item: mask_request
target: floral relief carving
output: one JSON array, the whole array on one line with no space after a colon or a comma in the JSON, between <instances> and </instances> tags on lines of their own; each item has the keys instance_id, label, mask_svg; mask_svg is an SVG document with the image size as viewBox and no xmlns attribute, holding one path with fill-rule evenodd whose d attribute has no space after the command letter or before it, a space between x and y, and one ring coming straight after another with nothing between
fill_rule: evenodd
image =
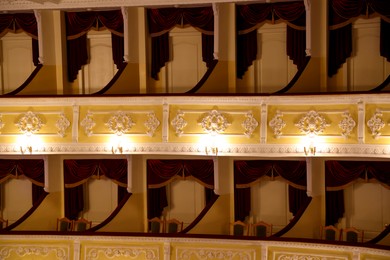
<instances>
[{"instance_id":1,"label":"floral relief carving","mask_svg":"<svg viewBox=\"0 0 390 260\"><path fill-rule=\"evenodd\" d=\"M226 249L227 250L221 249L211 249L213 248L205 249L197 249L181 248L177 250L177 259L193 259L194 257L197 259L235 259L246 260L255 259L254 252L254 250L242 250L236 249L238 250Z\"/></svg>"},{"instance_id":2,"label":"floral relief carving","mask_svg":"<svg viewBox=\"0 0 390 260\"><path fill-rule=\"evenodd\" d=\"M85 134L89 137L92 136L93 132L92 130L94 126L95 128L96 123L93 118L93 114L90 112L88 112L85 117L81 122L80 124L84 129Z\"/></svg>"},{"instance_id":3,"label":"floral relief carving","mask_svg":"<svg viewBox=\"0 0 390 260\"><path fill-rule=\"evenodd\" d=\"M275 138L279 138L282 134L282 129L286 126L286 122L281 118L283 117L282 113L279 112L281 111L277 111L276 115L273 117L269 123L269 125L273 130L273 131Z\"/></svg>"},{"instance_id":4,"label":"floral relief carving","mask_svg":"<svg viewBox=\"0 0 390 260\"><path fill-rule=\"evenodd\" d=\"M211 134L218 134L222 133L227 129L230 124L227 119L225 115L216 110L213 110L209 112L205 114L205 115L201 120L200 124L205 132Z\"/></svg>"},{"instance_id":5,"label":"floral relief carving","mask_svg":"<svg viewBox=\"0 0 390 260\"><path fill-rule=\"evenodd\" d=\"M241 124L245 131L244 134L248 137L250 137L253 133L256 128L257 128L258 124L258 122L254 117L252 113L253 112L249 112L245 115L246 119L242 122L244 123Z\"/></svg>"},{"instance_id":6,"label":"floral relief carving","mask_svg":"<svg viewBox=\"0 0 390 260\"><path fill-rule=\"evenodd\" d=\"M282 260L325 260L329 259L336 260L346 260L349 258L345 257L336 257L332 255L305 255L287 254L281 254L275 259Z\"/></svg>"},{"instance_id":7,"label":"floral relief carving","mask_svg":"<svg viewBox=\"0 0 390 260\"><path fill-rule=\"evenodd\" d=\"M149 136L153 136L155 132L160 124L160 122L157 118L155 114L156 113L149 113L148 115L147 113L147 118L148 118L144 124L147 129L147 135Z\"/></svg>"},{"instance_id":8,"label":"floral relief carving","mask_svg":"<svg viewBox=\"0 0 390 260\"><path fill-rule=\"evenodd\" d=\"M60 116L61 117L57 120L56 125L58 131L57 132L62 138L63 136L64 138L66 129L70 126L70 122L66 117L64 113L61 113Z\"/></svg>"},{"instance_id":9,"label":"floral relief carving","mask_svg":"<svg viewBox=\"0 0 390 260\"><path fill-rule=\"evenodd\" d=\"M380 130L385 127L385 123L382 118L383 114L379 111L376 111L372 117L367 121L367 126L370 128L373 138L376 139L381 135Z\"/></svg>"},{"instance_id":10,"label":"floral relief carving","mask_svg":"<svg viewBox=\"0 0 390 260\"><path fill-rule=\"evenodd\" d=\"M37 133L41 129L44 124L39 115L31 111L26 112L28 113L23 114L16 124L20 132L29 135Z\"/></svg>"},{"instance_id":11,"label":"floral relief carving","mask_svg":"<svg viewBox=\"0 0 390 260\"><path fill-rule=\"evenodd\" d=\"M311 110L302 117L295 126L298 127L302 134L309 135L309 136L318 135L322 133L326 127L331 126L326 121L323 115L321 115L317 112L313 110Z\"/></svg>"},{"instance_id":12,"label":"floral relief carving","mask_svg":"<svg viewBox=\"0 0 390 260\"><path fill-rule=\"evenodd\" d=\"M105 257L110 259L115 258L122 257L126 257L134 259L143 258L154 260L155 259L159 259L158 254L158 249L151 248L131 247L122 248L114 247L99 248L101 247L97 248L91 248L88 252L86 259L89 260L100 259L99 254L103 253Z\"/></svg>"},{"instance_id":13,"label":"floral relief carving","mask_svg":"<svg viewBox=\"0 0 390 260\"><path fill-rule=\"evenodd\" d=\"M183 129L187 126L188 122L184 119L184 113L182 111L178 111L178 112L171 122L171 124L175 129L176 136L177 135L179 136L184 133Z\"/></svg>"},{"instance_id":14,"label":"floral relief carving","mask_svg":"<svg viewBox=\"0 0 390 260\"><path fill-rule=\"evenodd\" d=\"M346 138L348 138L356 125L356 123L349 112L346 112L342 115L343 117L339 124L339 127L342 131L341 135Z\"/></svg>"},{"instance_id":15,"label":"floral relief carving","mask_svg":"<svg viewBox=\"0 0 390 260\"><path fill-rule=\"evenodd\" d=\"M38 256L42 256L47 257L51 252L55 252L56 258L62 260L70 259L69 258L68 249L57 247L38 246L34 245L11 245L13 246L9 246L1 248L0 249L0 259L6 259L10 257L12 252L13 252L19 257L32 256L30 255Z\"/></svg>"},{"instance_id":16,"label":"floral relief carving","mask_svg":"<svg viewBox=\"0 0 390 260\"><path fill-rule=\"evenodd\" d=\"M108 122L105 125L108 127L111 132L113 132L119 136L124 134L130 130L135 124L132 119L129 115L122 111L118 111L113 115L109 118Z\"/></svg>"}]
</instances>

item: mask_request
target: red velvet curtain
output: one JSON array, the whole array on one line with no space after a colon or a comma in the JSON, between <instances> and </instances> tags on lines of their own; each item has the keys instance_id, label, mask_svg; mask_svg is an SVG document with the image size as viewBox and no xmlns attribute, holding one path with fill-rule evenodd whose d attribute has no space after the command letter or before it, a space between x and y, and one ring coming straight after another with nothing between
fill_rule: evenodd
<instances>
[{"instance_id":1,"label":"red velvet curtain","mask_svg":"<svg viewBox=\"0 0 390 260\"><path fill-rule=\"evenodd\" d=\"M65 216L71 219L77 219L79 214L84 208L84 194L83 184L88 181L89 178L99 178L103 176L112 180L120 186L125 188L127 185L127 159L102 159L98 160L94 159L87 159L85 160L64 160L64 173L65 195ZM120 201L119 196L123 196L122 192L118 190L118 201Z\"/></svg>"},{"instance_id":2,"label":"red velvet curtain","mask_svg":"<svg viewBox=\"0 0 390 260\"><path fill-rule=\"evenodd\" d=\"M19 178L17 177L23 175L26 177L32 182L32 200L33 204L40 199L43 193L45 193L44 188L44 159L22 159L18 160L0 159L0 184L10 178Z\"/></svg>"},{"instance_id":3,"label":"red velvet curtain","mask_svg":"<svg viewBox=\"0 0 390 260\"><path fill-rule=\"evenodd\" d=\"M149 33L151 37L152 51L151 78L158 80L158 74L161 68L165 66L165 63L169 61L170 54L169 53L169 31L176 26L180 27L191 26L195 28L202 33L202 54L203 60L206 64L207 67L209 67L214 58L213 53L214 40L213 36L214 32L214 16L212 7L200 7L198 8L170 8L148 9L147 12L148 17Z\"/></svg>"},{"instance_id":4,"label":"red velvet curtain","mask_svg":"<svg viewBox=\"0 0 390 260\"><path fill-rule=\"evenodd\" d=\"M330 77L337 74L338 69L347 61L345 60L351 56L353 43L352 42L352 21L360 16L369 18L374 13L379 14L381 18L380 45L380 55L390 61L390 5L388 0L329 0L329 43L328 66L328 76Z\"/></svg>"},{"instance_id":5,"label":"red velvet curtain","mask_svg":"<svg viewBox=\"0 0 390 260\"><path fill-rule=\"evenodd\" d=\"M32 39L32 57L34 65L36 66L39 64L38 55L39 57L38 40L38 33L36 17L33 13L17 13L13 14L0 14L0 38L8 32L16 33L23 32L27 33Z\"/></svg>"},{"instance_id":6,"label":"red velvet curtain","mask_svg":"<svg viewBox=\"0 0 390 260\"><path fill-rule=\"evenodd\" d=\"M147 160L147 172L148 194L148 218L150 219L154 217L160 217L164 208L168 205L166 194L166 185L176 179L194 178L195 180L199 182L208 189L213 188L214 184L214 168L212 160Z\"/></svg>"},{"instance_id":7,"label":"red velvet curtain","mask_svg":"<svg viewBox=\"0 0 390 260\"><path fill-rule=\"evenodd\" d=\"M286 161L264 160L250 160L248 161L234 161L234 174L235 196L235 220L239 220L243 221L250 214L251 206L251 201L250 186L258 182L260 178L267 176L271 178L280 177L289 184L289 202L290 210L294 215L306 198L306 161Z\"/></svg>"},{"instance_id":8,"label":"red velvet curtain","mask_svg":"<svg viewBox=\"0 0 390 260\"><path fill-rule=\"evenodd\" d=\"M73 82L77 77L78 72L82 66L88 64L87 36L86 35L88 31L92 29L97 30L101 30L106 29L110 30L112 38L112 49L114 62L119 70L123 65L123 57L124 53L123 44L123 18L121 10L112 10L114 11L70 12L66 12L65 15L66 24L67 46L68 70L68 77L70 82Z\"/></svg>"},{"instance_id":9,"label":"red velvet curtain","mask_svg":"<svg viewBox=\"0 0 390 260\"><path fill-rule=\"evenodd\" d=\"M286 52L290 59L297 65L298 69L302 68L305 64L306 35L305 30L306 19L305 14L305 7L303 1L295 1L297 2L279 3L253 4L245 5L237 5L236 8L237 45L237 77L242 78L249 67L257 57L257 30L263 22L268 21L273 22L277 20L280 20L287 23L287 39Z\"/></svg>"},{"instance_id":10,"label":"red velvet curtain","mask_svg":"<svg viewBox=\"0 0 390 260\"><path fill-rule=\"evenodd\" d=\"M382 161L362 161L364 162L356 161L325 161L325 174L326 196L326 225L335 225L343 215L345 210L344 205L344 198L343 189L357 181L359 179L369 181L376 180L378 181L387 188L390 189L390 162Z\"/></svg>"}]
</instances>

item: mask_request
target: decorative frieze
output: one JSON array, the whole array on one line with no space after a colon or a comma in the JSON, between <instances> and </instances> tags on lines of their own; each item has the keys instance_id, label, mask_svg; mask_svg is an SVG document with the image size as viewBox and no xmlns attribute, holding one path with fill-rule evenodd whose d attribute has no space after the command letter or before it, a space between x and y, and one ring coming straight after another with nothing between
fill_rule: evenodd
<instances>
[{"instance_id":1,"label":"decorative frieze","mask_svg":"<svg viewBox=\"0 0 390 260\"><path fill-rule=\"evenodd\" d=\"M381 134L380 130L385 127L385 123L382 118L383 114L381 111L377 110L371 118L367 121L367 125L369 128L374 139L378 139Z\"/></svg>"},{"instance_id":2,"label":"decorative frieze","mask_svg":"<svg viewBox=\"0 0 390 260\"><path fill-rule=\"evenodd\" d=\"M275 138L279 138L282 134L282 129L286 126L286 122L282 119L283 116L281 112L279 111L277 111L274 117L270 120L269 125L273 132Z\"/></svg>"},{"instance_id":3,"label":"decorative frieze","mask_svg":"<svg viewBox=\"0 0 390 260\"><path fill-rule=\"evenodd\" d=\"M295 125L300 131L301 133L306 135L309 136L315 136L319 135L323 133L326 127L330 126L330 124L326 122L326 120L323 115L320 115L317 111L313 110L311 110L301 117L299 121Z\"/></svg>"},{"instance_id":4,"label":"decorative frieze","mask_svg":"<svg viewBox=\"0 0 390 260\"><path fill-rule=\"evenodd\" d=\"M41 129L44 124L42 120L38 114L31 111L26 112L28 113L22 114L22 115L15 125L18 127L19 131L23 133L24 134L29 135L37 133Z\"/></svg>"},{"instance_id":5,"label":"decorative frieze","mask_svg":"<svg viewBox=\"0 0 390 260\"><path fill-rule=\"evenodd\" d=\"M222 113L217 110L211 110L205 114L201 120L200 124L204 132L213 135L220 134L224 132L228 127L230 124L227 118L227 114L226 113Z\"/></svg>"},{"instance_id":6,"label":"decorative frieze","mask_svg":"<svg viewBox=\"0 0 390 260\"><path fill-rule=\"evenodd\" d=\"M129 131L135 124L130 116L124 112L120 111L118 111L111 116L108 121L105 125L109 128L110 131L115 133L117 135L122 135Z\"/></svg>"}]
</instances>

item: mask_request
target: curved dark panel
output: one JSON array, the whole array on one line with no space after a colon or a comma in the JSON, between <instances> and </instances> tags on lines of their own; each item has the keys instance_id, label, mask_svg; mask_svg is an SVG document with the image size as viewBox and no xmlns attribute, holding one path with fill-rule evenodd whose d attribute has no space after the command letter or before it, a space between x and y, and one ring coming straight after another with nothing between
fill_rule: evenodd
<instances>
[{"instance_id":1,"label":"curved dark panel","mask_svg":"<svg viewBox=\"0 0 390 260\"><path fill-rule=\"evenodd\" d=\"M300 68L291 80L285 87L278 91L273 93L274 94L282 94L290 90L295 84L300 77L303 72L307 66L311 58L311 56L306 56L304 65Z\"/></svg>"},{"instance_id":2,"label":"curved dark panel","mask_svg":"<svg viewBox=\"0 0 390 260\"><path fill-rule=\"evenodd\" d=\"M280 237L286 233L293 227L294 227L296 223L297 223L304 213L311 202L312 201L312 197L307 197L304 204L301 207L297 213L294 217L289 223L289 224L284 227L283 229L272 235L270 236L273 237Z\"/></svg>"},{"instance_id":3,"label":"curved dark panel","mask_svg":"<svg viewBox=\"0 0 390 260\"><path fill-rule=\"evenodd\" d=\"M388 77L378 86L370 90L370 92L378 92L382 90L388 86L390 85L390 75L388 75Z\"/></svg>"},{"instance_id":4,"label":"curved dark panel","mask_svg":"<svg viewBox=\"0 0 390 260\"><path fill-rule=\"evenodd\" d=\"M205 207L202 211L191 224L184 229L180 232L178 233L186 233L190 231L193 227L197 225L200 221L210 209L212 207L219 197L220 196L214 193L213 196Z\"/></svg>"},{"instance_id":5,"label":"curved dark panel","mask_svg":"<svg viewBox=\"0 0 390 260\"><path fill-rule=\"evenodd\" d=\"M196 93L203 85L207 80L213 71L216 66L218 62L218 60L212 60L214 61L210 62L210 65L207 70L203 76L200 80L193 88L186 92L184 92L188 94L192 93Z\"/></svg>"},{"instance_id":6,"label":"curved dark panel","mask_svg":"<svg viewBox=\"0 0 390 260\"><path fill-rule=\"evenodd\" d=\"M6 231L9 231L16 227L27 219L40 205L49 193L45 192L43 192L40 197L28 211L20 218L15 222L2 230Z\"/></svg>"},{"instance_id":7,"label":"curved dark panel","mask_svg":"<svg viewBox=\"0 0 390 260\"><path fill-rule=\"evenodd\" d=\"M17 94L27 87L30 82L32 81L43 66L42 64L38 64L34 70L23 84L16 89L8 93L4 94L4 95L8 96L9 95L15 95Z\"/></svg>"},{"instance_id":8,"label":"curved dark panel","mask_svg":"<svg viewBox=\"0 0 390 260\"><path fill-rule=\"evenodd\" d=\"M369 241L365 242L367 244L375 244L379 242L384 238L390 233L390 225L386 225L388 226L377 236Z\"/></svg>"},{"instance_id":9,"label":"curved dark panel","mask_svg":"<svg viewBox=\"0 0 390 260\"><path fill-rule=\"evenodd\" d=\"M132 194L133 193L126 193L126 195L125 195L117 206L115 210L111 213L109 217L99 224L98 225L87 230L85 231L96 231L101 228L108 224L120 211L126 203Z\"/></svg>"},{"instance_id":10,"label":"curved dark panel","mask_svg":"<svg viewBox=\"0 0 390 260\"><path fill-rule=\"evenodd\" d=\"M127 63L123 63L123 67L122 65L117 72L107 85L100 90L90 95L99 95L103 94L110 89L113 85L119 78L126 67L127 65Z\"/></svg>"}]
</instances>

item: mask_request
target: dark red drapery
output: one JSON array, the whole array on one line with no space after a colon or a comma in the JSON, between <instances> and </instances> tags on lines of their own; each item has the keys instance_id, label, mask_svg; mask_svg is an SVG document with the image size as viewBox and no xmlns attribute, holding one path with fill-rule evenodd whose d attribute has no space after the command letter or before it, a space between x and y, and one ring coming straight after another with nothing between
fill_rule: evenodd
<instances>
[{"instance_id":1,"label":"dark red drapery","mask_svg":"<svg viewBox=\"0 0 390 260\"><path fill-rule=\"evenodd\" d=\"M306 161L287 161L265 160L251 160L247 161L234 161L234 174L235 196L235 220L239 220L243 221L250 214L251 206L250 186L258 182L261 178L266 176L271 178L280 177L289 184L289 202L290 210L293 214L297 212L304 200L306 200L306 194L304 194L306 189Z\"/></svg>"},{"instance_id":2,"label":"dark red drapery","mask_svg":"<svg viewBox=\"0 0 390 260\"><path fill-rule=\"evenodd\" d=\"M249 67L257 57L257 30L263 22L280 20L287 23L287 39L286 52L290 59L296 64L298 69L302 68L305 64L306 35L305 30L306 19L305 14L305 7L303 1L296 1L296 2L241 5L236 6L237 47L237 77L242 78Z\"/></svg>"},{"instance_id":3,"label":"dark red drapery","mask_svg":"<svg viewBox=\"0 0 390 260\"><path fill-rule=\"evenodd\" d=\"M381 17L380 32L380 55L390 61L390 3L386 0L329 0L329 23L329 42L328 65L328 76L330 77L337 74L338 69L347 61L345 60L351 56L353 43L352 42L352 22L359 17L365 17L370 18L372 14L377 14Z\"/></svg>"},{"instance_id":4,"label":"dark red drapery","mask_svg":"<svg viewBox=\"0 0 390 260\"><path fill-rule=\"evenodd\" d=\"M378 181L387 188L390 188L390 162L382 161L325 161L325 174L326 196L326 225L335 225L344 214L344 198L343 189L359 180L372 181Z\"/></svg>"},{"instance_id":5,"label":"dark red drapery","mask_svg":"<svg viewBox=\"0 0 390 260\"><path fill-rule=\"evenodd\" d=\"M123 59L124 53L123 44L123 18L121 10L114 10L112 11L70 12L65 13L66 26L67 44L68 74L69 81L73 82L77 77L78 72L82 66L87 64L88 60L87 41L87 32L92 29L97 30L107 29L111 32L112 40L112 46L113 60L119 70L123 65Z\"/></svg>"},{"instance_id":6,"label":"dark red drapery","mask_svg":"<svg viewBox=\"0 0 390 260\"><path fill-rule=\"evenodd\" d=\"M127 187L127 159L102 159L98 160L94 159L87 159L85 160L64 160L64 173L65 195L65 216L71 219L77 219L79 214L84 208L83 187L83 183L87 182L89 178L99 178L103 176L112 180L121 187ZM122 193L119 191L117 195L123 197ZM118 197L118 202L121 199Z\"/></svg>"},{"instance_id":7,"label":"dark red drapery","mask_svg":"<svg viewBox=\"0 0 390 260\"><path fill-rule=\"evenodd\" d=\"M161 68L165 66L165 63L169 61L170 54L169 53L169 31L176 26L179 27L192 26L202 33L202 54L203 60L208 68L215 57L213 57L214 41L214 16L212 7L200 7L198 8L169 8L149 9L147 10L149 30L150 35L152 38L152 54L151 77L158 80L158 74Z\"/></svg>"},{"instance_id":8,"label":"dark red drapery","mask_svg":"<svg viewBox=\"0 0 390 260\"><path fill-rule=\"evenodd\" d=\"M38 56L39 58L38 39L38 33L36 17L33 13L16 13L14 14L0 14L0 38L6 34L7 32L18 33L22 31L26 32L32 39L32 57L34 65L37 66L39 63Z\"/></svg>"},{"instance_id":9,"label":"dark red drapery","mask_svg":"<svg viewBox=\"0 0 390 260\"><path fill-rule=\"evenodd\" d=\"M212 160L147 160L147 172L148 194L148 218L160 217L164 208L168 205L166 194L166 185L176 179L181 179L192 178L207 188L213 188L214 184L214 166Z\"/></svg>"}]
</instances>

